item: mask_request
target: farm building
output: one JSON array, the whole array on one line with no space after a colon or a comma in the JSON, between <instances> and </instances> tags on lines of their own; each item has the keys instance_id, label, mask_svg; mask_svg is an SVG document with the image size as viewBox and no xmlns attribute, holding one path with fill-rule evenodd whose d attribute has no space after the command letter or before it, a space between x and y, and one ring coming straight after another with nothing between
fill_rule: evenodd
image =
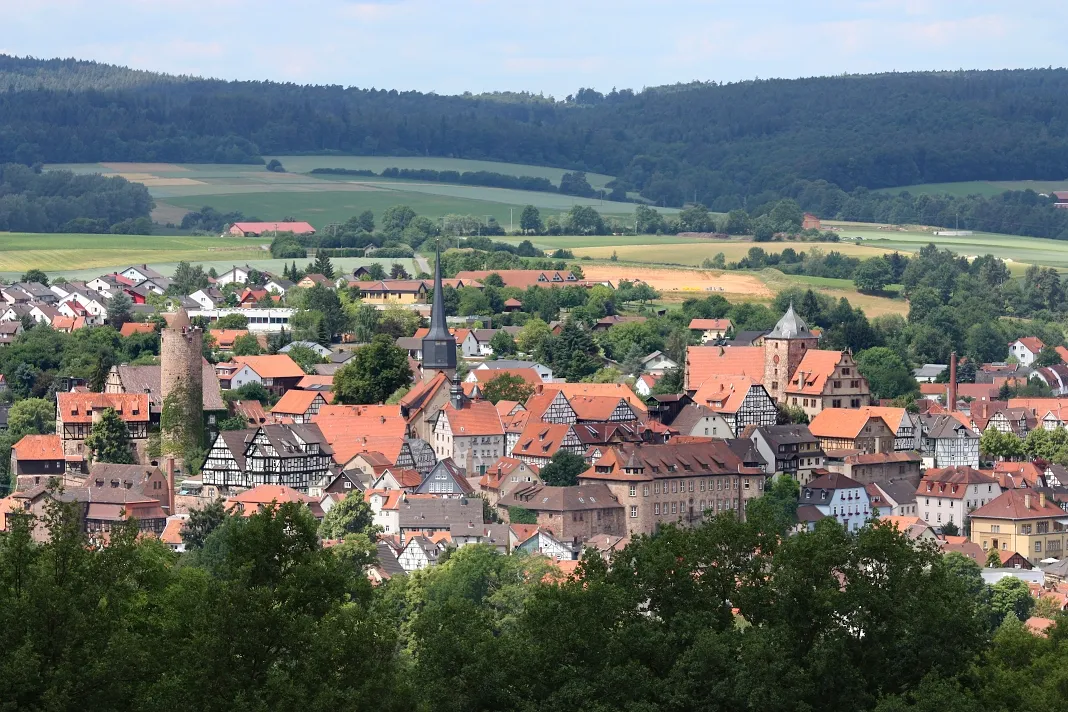
<instances>
[{"instance_id":1,"label":"farm building","mask_svg":"<svg viewBox=\"0 0 1068 712\"><path fill-rule=\"evenodd\" d=\"M804 213L803 216L802 229L821 229L821 224L820 220L817 216L810 213Z\"/></svg>"},{"instance_id":2,"label":"farm building","mask_svg":"<svg viewBox=\"0 0 1068 712\"><path fill-rule=\"evenodd\" d=\"M230 227L229 234L234 236L257 237L265 233L274 233L291 232L298 235L309 234L315 234L315 228L306 222L237 222Z\"/></svg>"}]
</instances>

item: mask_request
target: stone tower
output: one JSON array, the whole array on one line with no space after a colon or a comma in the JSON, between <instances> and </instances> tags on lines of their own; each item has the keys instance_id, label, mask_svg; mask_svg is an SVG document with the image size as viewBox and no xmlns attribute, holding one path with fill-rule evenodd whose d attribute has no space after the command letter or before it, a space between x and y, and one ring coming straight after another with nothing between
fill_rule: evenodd
<instances>
[{"instance_id":1,"label":"stone tower","mask_svg":"<svg viewBox=\"0 0 1068 712\"><path fill-rule=\"evenodd\" d=\"M438 371L442 371L450 380L454 379L457 365L456 338L448 331L445 315L440 260L440 247L436 252L433 304L429 332L422 340L422 371L424 382L433 379Z\"/></svg>"},{"instance_id":2,"label":"stone tower","mask_svg":"<svg viewBox=\"0 0 1068 712\"><path fill-rule=\"evenodd\" d=\"M202 353L203 333L200 328L192 326L188 315L184 308L180 308L169 327L161 331L161 397L163 405L161 416L161 443L164 454L182 456L192 447L200 443L203 437L203 358Z\"/></svg>"},{"instance_id":3,"label":"stone tower","mask_svg":"<svg viewBox=\"0 0 1068 712\"><path fill-rule=\"evenodd\" d=\"M818 337L811 332L805 321L797 315L791 302L786 313L779 321L771 332L764 337L764 385L769 394L779 403L785 403L785 393L791 379L807 351L818 347Z\"/></svg>"}]
</instances>

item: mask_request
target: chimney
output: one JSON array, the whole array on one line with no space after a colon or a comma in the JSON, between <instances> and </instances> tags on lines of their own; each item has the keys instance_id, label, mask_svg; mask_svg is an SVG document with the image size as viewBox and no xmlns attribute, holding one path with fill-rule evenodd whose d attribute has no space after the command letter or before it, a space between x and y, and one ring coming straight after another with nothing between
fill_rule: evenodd
<instances>
[{"instance_id":1,"label":"chimney","mask_svg":"<svg viewBox=\"0 0 1068 712\"><path fill-rule=\"evenodd\" d=\"M167 500L168 516L173 516L175 513L175 483L174 472L175 462L173 456L168 456L166 463L167 495Z\"/></svg>"},{"instance_id":2,"label":"chimney","mask_svg":"<svg viewBox=\"0 0 1068 712\"><path fill-rule=\"evenodd\" d=\"M1025 493L1024 498L1024 503L1026 511L1031 509L1031 497L1030 493Z\"/></svg>"},{"instance_id":3,"label":"chimney","mask_svg":"<svg viewBox=\"0 0 1068 712\"><path fill-rule=\"evenodd\" d=\"M950 365L948 401L947 407L949 412L955 411L957 402L957 353L952 351L950 359Z\"/></svg>"}]
</instances>

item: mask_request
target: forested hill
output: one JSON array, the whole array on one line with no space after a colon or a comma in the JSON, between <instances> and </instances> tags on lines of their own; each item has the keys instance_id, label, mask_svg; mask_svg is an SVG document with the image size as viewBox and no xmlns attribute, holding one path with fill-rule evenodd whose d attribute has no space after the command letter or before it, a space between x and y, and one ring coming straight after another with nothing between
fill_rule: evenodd
<instances>
[{"instance_id":1,"label":"forested hill","mask_svg":"<svg viewBox=\"0 0 1068 712\"><path fill-rule=\"evenodd\" d=\"M646 198L670 206L696 199L717 210L728 210L765 191L783 191L796 179L829 181L848 191L919 183L975 180L1062 179L1068 176L1068 69L912 73L685 85L600 94L589 89L557 101L524 94L446 96L382 90L174 78L70 60L39 61L0 56L0 162L81 162L92 161L255 162L261 155L329 151L360 154L456 156L578 168L620 176L618 190L639 190Z\"/></svg>"}]
</instances>

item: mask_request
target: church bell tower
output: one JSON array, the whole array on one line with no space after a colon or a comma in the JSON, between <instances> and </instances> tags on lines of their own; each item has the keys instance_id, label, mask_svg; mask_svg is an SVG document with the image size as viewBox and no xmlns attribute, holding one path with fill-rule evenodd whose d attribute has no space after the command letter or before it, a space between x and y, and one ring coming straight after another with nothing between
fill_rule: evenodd
<instances>
[{"instance_id":1,"label":"church bell tower","mask_svg":"<svg viewBox=\"0 0 1068 712\"><path fill-rule=\"evenodd\" d=\"M424 381L432 380L438 371L444 372L450 380L454 380L457 364L456 339L447 329L444 306L440 259L440 246L436 251L433 302L429 332L422 340L422 361Z\"/></svg>"}]
</instances>

